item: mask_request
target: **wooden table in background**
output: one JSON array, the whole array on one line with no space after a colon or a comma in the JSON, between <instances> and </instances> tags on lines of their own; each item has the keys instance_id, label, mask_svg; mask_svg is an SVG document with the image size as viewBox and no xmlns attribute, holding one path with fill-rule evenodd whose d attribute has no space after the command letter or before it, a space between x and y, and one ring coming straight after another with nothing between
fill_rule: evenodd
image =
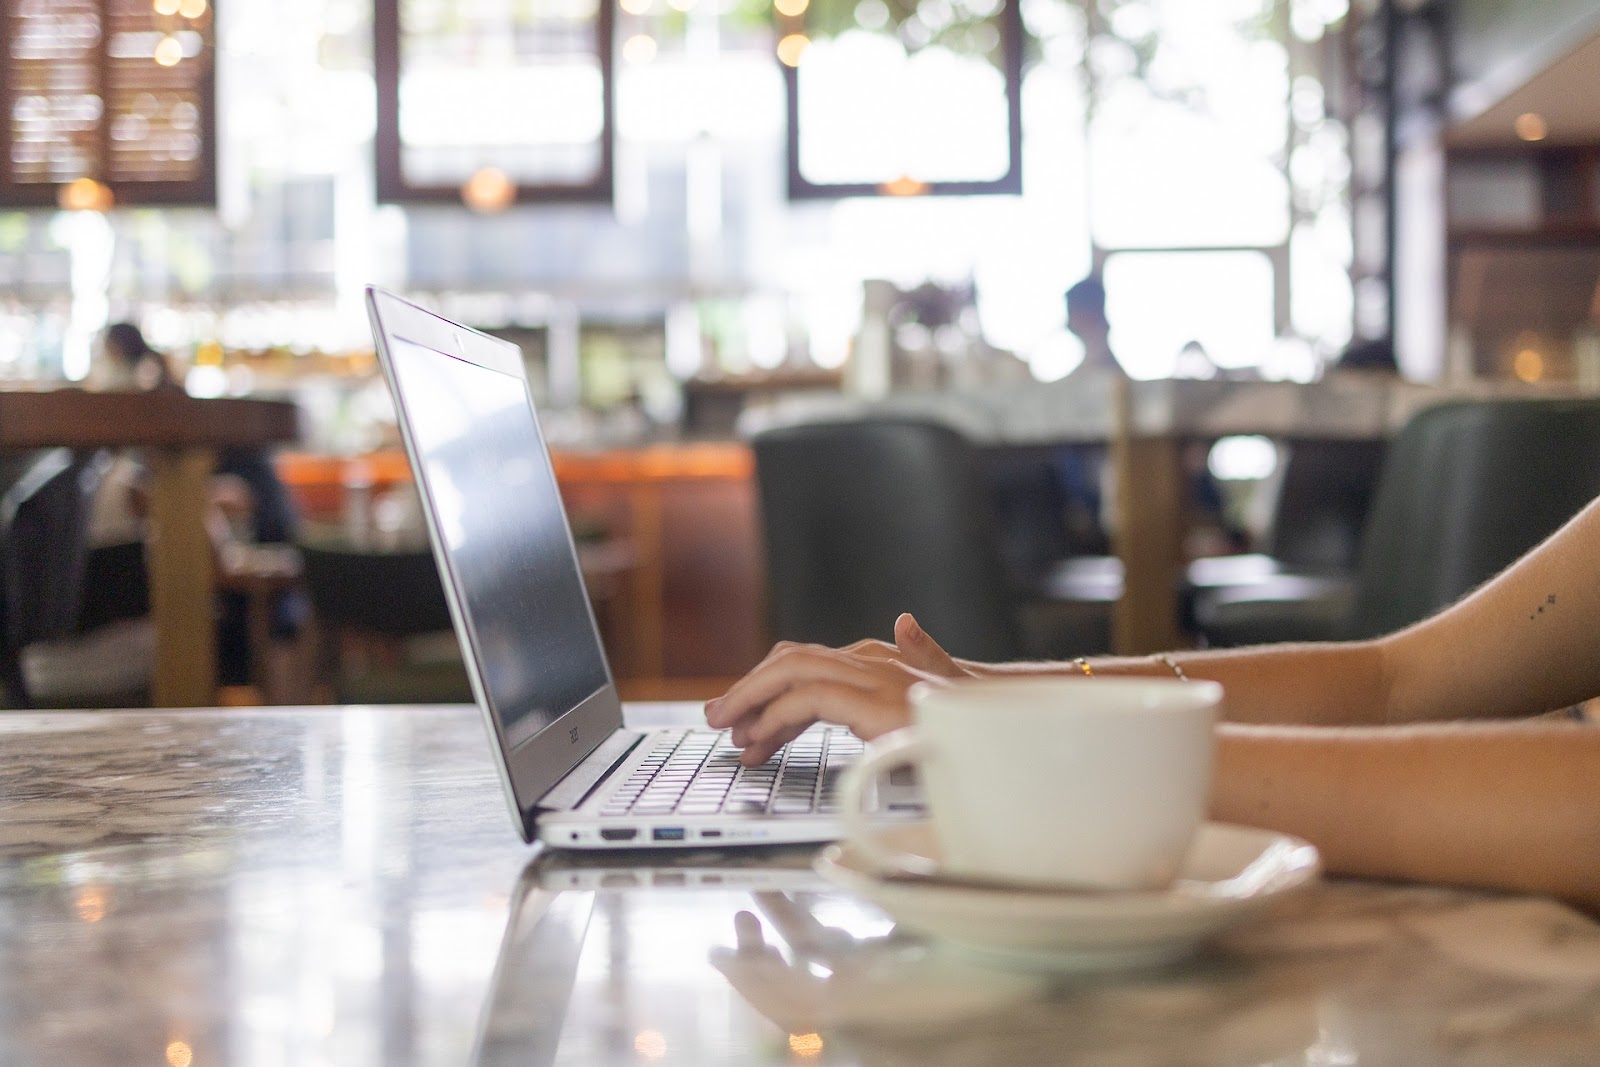
<instances>
[{"instance_id":1,"label":"wooden table in background","mask_svg":"<svg viewBox=\"0 0 1600 1067\"><path fill-rule=\"evenodd\" d=\"M136 447L144 450L151 473L148 562L157 647L151 696L156 705L175 707L211 706L216 698L215 576L212 545L206 529L207 491L217 449L232 446L266 446L298 437L298 412L291 402L248 399L198 399L179 393L98 393L64 389L38 392L0 392L0 449Z\"/></svg>"}]
</instances>

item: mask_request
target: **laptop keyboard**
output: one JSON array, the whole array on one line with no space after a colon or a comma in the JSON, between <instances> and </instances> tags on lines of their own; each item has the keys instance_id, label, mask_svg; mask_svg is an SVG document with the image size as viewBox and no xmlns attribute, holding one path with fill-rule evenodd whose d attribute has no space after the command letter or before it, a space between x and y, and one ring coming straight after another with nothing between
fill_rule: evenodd
<instances>
[{"instance_id":1,"label":"laptop keyboard","mask_svg":"<svg viewBox=\"0 0 1600 1067\"><path fill-rule=\"evenodd\" d=\"M737 761L741 750L732 745L727 731L691 730L669 732L661 736L650 753L608 797L600 812L602 816L649 815L778 814L834 813L837 809L834 796L839 776L860 754L864 743L843 727L819 725L804 732L762 765L746 768Z\"/></svg>"}]
</instances>

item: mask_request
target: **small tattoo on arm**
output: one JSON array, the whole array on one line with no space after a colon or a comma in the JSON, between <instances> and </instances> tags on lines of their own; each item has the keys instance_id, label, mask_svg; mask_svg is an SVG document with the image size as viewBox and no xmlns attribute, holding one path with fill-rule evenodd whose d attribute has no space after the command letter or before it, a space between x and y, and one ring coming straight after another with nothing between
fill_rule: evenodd
<instances>
[{"instance_id":1,"label":"small tattoo on arm","mask_svg":"<svg viewBox=\"0 0 1600 1067\"><path fill-rule=\"evenodd\" d=\"M1530 621L1535 620L1537 616L1544 613L1547 606L1554 606L1557 602L1557 596L1553 593L1546 596L1544 603L1537 607L1534 613L1529 616Z\"/></svg>"}]
</instances>

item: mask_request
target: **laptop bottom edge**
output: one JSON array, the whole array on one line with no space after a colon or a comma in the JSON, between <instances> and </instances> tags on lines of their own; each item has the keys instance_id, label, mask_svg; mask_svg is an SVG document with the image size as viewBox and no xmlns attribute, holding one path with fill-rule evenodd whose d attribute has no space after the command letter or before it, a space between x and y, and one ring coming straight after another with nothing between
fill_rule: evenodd
<instances>
[{"instance_id":1,"label":"laptop bottom edge","mask_svg":"<svg viewBox=\"0 0 1600 1067\"><path fill-rule=\"evenodd\" d=\"M824 843L838 839L841 828L838 821L830 817L792 817L754 816L747 819L712 818L665 815L648 821L637 818L613 822L578 813L552 812L538 818L538 839L552 848L603 850L769 844Z\"/></svg>"}]
</instances>

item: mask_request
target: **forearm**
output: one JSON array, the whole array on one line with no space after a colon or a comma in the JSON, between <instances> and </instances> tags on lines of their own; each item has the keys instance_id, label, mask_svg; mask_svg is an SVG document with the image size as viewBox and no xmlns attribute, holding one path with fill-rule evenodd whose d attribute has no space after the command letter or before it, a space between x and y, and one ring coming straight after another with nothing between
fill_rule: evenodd
<instances>
[{"instance_id":1,"label":"forearm","mask_svg":"<svg viewBox=\"0 0 1600 1067\"><path fill-rule=\"evenodd\" d=\"M1243 723L1289 723L1320 726L1378 724L1385 722L1389 699L1384 647L1380 641L1316 644L1288 644L1199 652L1172 652L1169 657L1094 657L1087 662L1095 676L1123 676L1176 677L1168 658L1189 678L1214 680L1225 686L1224 716L1228 721ZM983 674L1036 673L1082 674L1082 668L1071 662L986 665L964 662L966 669Z\"/></svg>"},{"instance_id":2,"label":"forearm","mask_svg":"<svg viewBox=\"0 0 1600 1067\"><path fill-rule=\"evenodd\" d=\"M1318 845L1329 873L1467 885L1554 895L1596 911L1600 905L1600 730L1588 726L1547 723L1500 723L1376 729L1226 726L1219 731L1218 765L1212 799L1213 818L1296 834Z\"/></svg>"}]
</instances>

